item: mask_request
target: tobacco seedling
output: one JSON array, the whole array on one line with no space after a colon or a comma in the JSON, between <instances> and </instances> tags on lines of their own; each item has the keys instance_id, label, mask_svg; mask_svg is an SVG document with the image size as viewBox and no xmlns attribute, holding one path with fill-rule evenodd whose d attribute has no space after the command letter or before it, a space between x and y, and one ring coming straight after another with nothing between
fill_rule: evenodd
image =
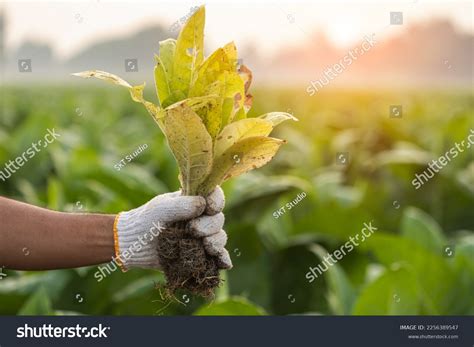
<instances>
[{"instance_id":1,"label":"tobacco seedling","mask_svg":"<svg viewBox=\"0 0 474 347\"><path fill-rule=\"evenodd\" d=\"M252 79L252 72L244 65L239 66L236 46L232 42L217 50L208 57L204 58L204 37L205 9L202 5L189 19L182 29L177 39L167 39L159 43L159 55L155 55L156 65L154 71L155 84L159 103L155 104L144 99L143 92L145 85L133 86L121 78L107 72L92 70L73 74L85 78L94 77L128 88L133 100L144 105L164 134L179 167L179 178L183 194L206 196L218 185L231 178L262 166L270 161L285 141L268 136L275 126L286 120L297 120L292 115L282 112L271 112L255 118L246 118L252 104L252 97L248 92ZM183 225L177 225L173 230L160 236L162 247L168 247L166 259L160 259L167 277L167 287L172 292L177 289L184 288L208 297L220 282L216 258L205 254L201 241L193 239L187 234Z\"/></svg>"}]
</instances>

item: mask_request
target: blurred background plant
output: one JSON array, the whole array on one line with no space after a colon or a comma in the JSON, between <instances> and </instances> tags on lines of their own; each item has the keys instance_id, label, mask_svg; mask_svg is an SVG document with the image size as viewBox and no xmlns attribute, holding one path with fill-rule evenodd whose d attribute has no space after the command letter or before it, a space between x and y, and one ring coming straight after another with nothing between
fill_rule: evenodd
<instances>
[{"instance_id":1,"label":"blurred background plant","mask_svg":"<svg viewBox=\"0 0 474 347\"><path fill-rule=\"evenodd\" d=\"M318 101L295 90L256 90L255 115L270 109L290 109L301 121L277 130L279 136L290 141L269 166L224 185L228 201L226 211L230 250L235 266L227 275L226 281L211 305L183 293L182 302L164 303L154 285L165 280L157 271L136 270L125 273L115 272L99 283L94 277L97 267L45 272L19 272L4 270L9 275L0 281L0 313L5 314L50 314L62 312L85 314L283 314L302 313L333 314L474 314L474 306L470 297L474 289L474 245L472 209L474 198L472 150L462 153L436 176L417 191L410 183L416 173L424 170L429 161L465 138L472 123L472 95L468 93L327 92ZM142 108L130 102L126 91L111 89L10 87L4 91L4 106L0 124L0 162L5 162L23 152L30 144L43 136L46 128L54 128L62 136L0 186L1 195L57 210L113 213L139 205L157 194L176 189L176 167L162 135ZM336 249L361 230L363 223L372 220L379 229L366 241L311 284L304 278L309 266L317 266L321 256ZM119 172L113 167L117 162L144 143L149 147ZM386 104L404 99L404 118L390 119ZM277 220L272 213L294 199L303 191L308 196ZM349 160L346 165L336 164L337 152L348 152ZM446 245L455 251L450 257L446 252Z\"/></svg>"}]
</instances>

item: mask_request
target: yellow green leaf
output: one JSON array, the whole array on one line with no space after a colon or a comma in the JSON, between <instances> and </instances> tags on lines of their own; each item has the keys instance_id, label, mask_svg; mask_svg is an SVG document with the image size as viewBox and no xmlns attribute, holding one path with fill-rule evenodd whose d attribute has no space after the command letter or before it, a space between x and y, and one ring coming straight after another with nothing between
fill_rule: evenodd
<instances>
[{"instance_id":1,"label":"yellow green leaf","mask_svg":"<svg viewBox=\"0 0 474 347\"><path fill-rule=\"evenodd\" d=\"M218 157L215 157L211 172L204 182L198 187L198 193L205 195L212 191L216 185L219 185L226 180L262 166L271 160L281 146L285 141L269 137L261 136L246 138L234 144Z\"/></svg>"},{"instance_id":2,"label":"yellow green leaf","mask_svg":"<svg viewBox=\"0 0 474 347\"><path fill-rule=\"evenodd\" d=\"M155 84L156 88L157 95L161 105L163 105L164 101L169 97L170 93L169 82L167 74L161 59L158 56L156 59L157 63L154 69Z\"/></svg>"},{"instance_id":3,"label":"yellow green leaf","mask_svg":"<svg viewBox=\"0 0 474 347\"><path fill-rule=\"evenodd\" d=\"M214 147L214 156L217 157L224 153L229 148L237 142L248 137L263 136L269 135L273 128L272 123L263 119L253 118L249 118L247 119L243 119L229 124L223 128L223 129L216 139Z\"/></svg>"},{"instance_id":4,"label":"yellow green leaf","mask_svg":"<svg viewBox=\"0 0 474 347\"><path fill-rule=\"evenodd\" d=\"M186 99L186 96L183 91L177 90L171 90L171 92L169 96L166 100L164 100L161 106L165 108L173 104L183 100Z\"/></svg>"},{"instance_id":5,"label":"yellow green leaf","mask_svg":"<svg viewBox=\"0 0 474 347\"><path fill-rule=\"evenodd\" d=\"M213 94L204 96L188 98L180 101L168 107L168 108L177 106L178 105L185 105L193 110L203 121L206 126L207 123L207 118L210 113L214 112L213 109L219 107L218 102L219 104L220 96Z\"/></svg>"},{"instance_id":6,"label":"yellow green leaf","mask_svg":"<svg viewBox=\"0 0 474 347\"><path fill-rule=\"evenodd\" d=\"M74 76L85 78L89 78L93 77L118 85L128 88L129 88L133 87L127 82L121 78L113 74L104 71L96 70L88 70L90 71L85 71L71 74Z\"/></svg>"},{"instance_id":7,"label":"yellow green leaf","mask_svg":"<svg viewBox=\"0 0 474 347\"><path fill-rule=\"evenodd\" d=\"M223 99L221 95L225 87L222 81L217 81L211 85L208 92L211 95L217 96L214 103L200 114L209 133L212 139L215 139L221 128L222 124L222 107Z\"/></svg>"},{"instance_id":8,"label":"yellow green leaf","mask_svg":"<svg viewBox=\"0 0 474 347\"><path fill-rule=\"evenodd\" d=\"M176 47L176 40L172 39L167 39L159 43L159 56L155 55L156 65L154 70L155 82L156 90L158 98L162 106L165 104L166 100L171 94L170 86L170 82L172 78L173 74L173 63Z\"/></svg>"},{"instance_id":9,"label":"yellow green leaf","mask_svg":"<svg viewBox=\"0 0 474 347\"><path fill-rule=\"evenodd\" d=\"M235 69L237 65L238 59L237 49L234 42L230 42L223 47L223 49L229 61L232 65L234 69Z\"/></svg>"},{"instance_id":10,"label":"yellow green leaf","mask_svg":"<svg viewBox=\"0 0 474 347\"><path fill-rule=\"evenodd\" d=\"M193 97L182 100L170 106L169 107L169 108L174 107L180 105L185 105L192 109L194 112L198 113L199 110L204 109L205 109L216 103L216 99L220 96L213 94L209 95L208 95L197 97Z\"/></svg>"},{"instance_id":11,"label":"yellow green leaf","mask_svg":"<svg viewBox=\"0 0 474 347\"><path fill-rule=\"evenodd\" d=\"M244 103L243 97L244 93L244 87L243 82L239 75L235 72L223 70L221 69L230 67L225 57L219 53L216 57L222 57L223 60L217 59L214 64L211 62L208 66L207 72L202 75L204 77L200 80L204 89L205 90L197 92L198 88L191 93L192 95L197 94L217 95L219 98L215 107L209 108L207 113L200 114L212 138L215 138L223 126L230 122L237 111ZM215 81L209 85L205 86L206 82ZM218 52L224 52L222 50Z\"/></svg>"},{"instance_id":12,"label":"yellow green leaf","mask_svg":"<svg viewBox=\"0 0 474 347\"><path fill-rule=\"evenodd\" d=\"M159 58L160 58L167 75L170 77L173 75L173 64L176 48L176 40L174 39L168 39L163 41L159 42Z\"/></svg>"},{"instance_id":13,"label":"yellow green leaf","mask_svg":"<svg viewBox=\"0 0 474 347\"><path fill-rule=\"evenodd\" d=\"M145 86L145 82L143 85L135 86L129 88L130 93L132 98L135 102L142 103L145 107L149 113L154 119L160 125L159 119L163 116L160 112L160 108L154 104L150 102L145 100L143 97L143 91Z\"/></svg>"},{"instance_id":14,"label":"yellow green leaf","mask_svg":"<svg viewBox=\"0 0 474 347\"><path fill-rule=\"evenodd\" d=\"M245 108L246 107L241 107L236 113L234 116L233 120L234 122L239 120L246 119L247 115Z\"/></svg>"},{"instance_id":15,"label":"yellow green leaf","mask_svg":"<svg viewBox=\"0 0 474 347\"><path fill-rule=\"evenodd\" d=\"M162 119L163 125L163 129L172 152L177 161L180 171L183 193L187 195L195 195L199 186L208 174L212 166L212 140L205 127L200 117L190 108L183 104L179 104L171 107L166 110L166 116Z\"/></svg>"},{"instance_id":16,"label":"yellow green leaf","mask_svg":"<svg viewBox=\"0 0 474 347\"><path fill-rule=\"evenodd\" d=\"M195 82L191 88L189 95L192 96L200 96L206 93L212 83L214 83L223 72L232 70L232 66L223 48L219 48L209 56L199 68L197 74L197 78Z\"/></svg>"},{"instance_id":17,"label":"yellow green leaf","mask_svg":"<svg viewBox=\"0 0 474 347\"><path fill-rule=\"evenodd\" d=\"M173 64L173 74L170 85L172 90L177 90L181 91L186 95L188 95L189 89L194 82L197 69L201 64L203 60L203 45L205 14L205 10L202 5L189 19L184 26L180 33L176 43L176 49Z\"/></svg>"},{"instance_id":18,"label":"yellow green leaf","mask_svg":"<svg viewBox=\"0 0 474 347\"><path fill-rule=\"evenodd\" d=\"M233 120L235 114L243 105L244 107L245 97L244 99L245 94L244 83L240 76L235 72L230 72L226 71L219 76L218 80L222 82L222 86L221 95L223 98L223 105L229 105L232 101L232 107L227 106L226 108L222 107L221 112L222 124L225 125L229 123Z\"/></svg>"},{"instance_id":19,"label":"yellow green leaf","mask_svg":"<svg viewBox=\"0 0 474 347\"><path fill-rule=\"evenodd\" d=\"M94 77L99 79L104 80L113 84L122 86L128 89L133 100L134 101L143 104L152 117L158 122L162 116L160 113L160 108L151 102L147 101L143 98L143 92L145 84L137 86L132 86L127 82L121 78L113 74L107 72L96 70L86 71L77 73L73 73L72 75L84 78L89 78Z\"/></svg>"},{"instance_id":20,"label":"yellow green leaf","mask_svg":"<svg viewBox=\"0 0 474 347\"><path fill-rule=\"evenodd\" d=\"M282 112L271 112L260 116L259 119L263 119L268 121L272 123L273 127L274 127L287 120L291 120L298 121L298 119L292 115L288 113Z\"/></svg>"}]
</instances>

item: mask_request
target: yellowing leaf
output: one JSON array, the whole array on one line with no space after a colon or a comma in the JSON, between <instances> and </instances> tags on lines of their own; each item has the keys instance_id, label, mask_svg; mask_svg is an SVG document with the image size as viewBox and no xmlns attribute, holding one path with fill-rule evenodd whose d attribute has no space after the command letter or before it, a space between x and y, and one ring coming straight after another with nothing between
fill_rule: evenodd
<instances>
[{"instance_id":1,"label":"yellowing leaf","mask_svg":"<svg viewBox=\"0 0 474 347\"><path fill-rule=\"evenodd\" d=\"M225 127L224 128L216 139L214 150L214 156L218 157L229 148L237 142L245 138L259 136L265 136L269 135L273 128L270 122L262 119L254 118L250 118L237 121L230 124Z\"/></svg>"},{"instance_id":2,"label":"yellowing leaf","mask_svg":"<svg viewBox=\"0 0 474 347\"><path fill-rule=\"evenodd\" d=\"M246 138L234 144L218 157L214 158L214 161L211 172L204 182L198 187L198 193L202 195L206 195L214 189L216 185L219 185L226 180L262 166L271 160L281 146L285 141L273 138L261 136Z\"/></svg>"},{"instance_id":3,"label":"yellowing leaf","mask_svg":"<svg viewBox=\"0 0 474 347\"><path fill-rule=\"evenodd\" d=\"M145 86L145 82L143 85L135 86L129 88L130 92L132 98L135 102L142 103L153 118L158 122L158 120L163 116L160 112L160 108L154 104L150 102L145 100L143 97L143 91Z\"/></svg>"},{"instance_id":4,"label":"yellowing leaf","mask_svg":"<svg viewBox=\"0 0 474 347\"><path fill-rule=\"evenodd\" d=\"M243 104L244 87L243 82L239 75L235 72L224 70L229 68L229 63L226 59L222 49L216 54L216 59L212 59L207 66L207 70L201 74L195 86L202 82L200 87L192 90L190 94L192 95L196 94L201 95L201 94L218 95L217 105L204 114L200 114L212 138L215 138L223 126L231 121L236 112ZM205 84L211 81L215 81L209 85ZM201 87L205 90L200 90Z\"/></svg>"},{"instance_id":5,"label":"yellowing leaf","mask_svg":"<svg viewBox=\"0 0 474 347\"><path fill-rule=\"evenodd\" d=\"M77 73L74 73L71 75L84 78L89 78L93 77L118 85L120 85L127 88L131 88L132 86L127 82L121 78L113 74L104 71L96 70L88 70L90 71L85 71Z\"/></svg>"},{"instance_id":6,"label":"yellowing leaf","mask_svg":"<svg viewBox=\"0 0 474 347\"><path fill-rule=\"evenodd\" d=\"M214 112L213 110L220 106L218 105L220 98L220 96L212 94L204 96L188 98L175 103L167 108L168 109L181 105L185 105L193 110L203 121L207 128L207 119L208 115Z\"/></svg>"},{"instance_id":7,"label":"yellowing leaf","mask_svg":"<svg viewBox=\"0 0 474 347\"><path fill-rule=\"evenodd\" d=\"M184 26L180 33L176 43L176 47L175 56L173 64L173 74L170 85L172 90L180 90L186 95L188 95L189 89L194 81L198 66L203 62L203 44L205 16L205 10L202 5L189 19Z\"/></svg>"},{"instance_id":8,"label":"yellowing leaf","mask_svg":"<svg viewBox=\"0 0 474 347\"><path fill-rule=\"evenodd\" d=\"M113 74L107 72L96 70L86 71L77 73L73 73L72 75L84 78L88 78L93 77L118 85L125 87L129 89L131 97L135 102L142 103L150 114L157 122L162 115L160 115L160 108L151 102L147 101L143 98L143 91L145 84L137 86L132 86L127 82L121 78Z\"/></svg>"},{"instance_id":9,"label":"yellowing leaf","mask_svg":"<svg viewBox=\"0 0 474 347\"><path fill-rule=\"evenodd\" d=\"M231 42L218 49L204 60L204 36L205 10L202 5L192 15L182 29L177 40L170 39L161 41L154 71L156 91L160 107L144 99L143 94L145 85L133 86L118 76L102 71L85 71L74 75L85 78L94 77L127 88L133 100L144 105L165 134L170 148L178 164L180 172L179 177L184 194L191 195L199 194L206 195L217 185L228 179L264 165L270 161L285 141L267 137L275 126L287 119L297 120L289 114L278 112L269 113L257 118L246 119L247 114L252 105L252 96L248 93L252 80L252 72L245 66L238 63L238 56L235 44Z\"/></svg>"},{"instance_id":10,"label":"yellowing leaf","mask_svg":"<svg viewBox=\"0 0 474 347\"><path fill-rule=\"evenodd\" d=\"M298 119L292 115L288 113L282 112L271 112L260 116L257 118L266 120L272 123L273 127L274 127L287 120L291 120L298 121Z\"/></svg>"},{"instance_id":11,"label":"yellowing leaf","mask_svg":"<svg viewBox=\"0 0 474 347\"><path fill-rule=\"evenodd\" d=\"M217 81L209 87L209 94L218 96L215 99L215 104L205 110L201 113L199 113L203 120L207 130L210 135L212 139L215 139L221 128L222 122L222 107L223 99L220 94L223 92L224 86L222 81Z\"/></svg>"},{"instance_id":12,"label":"yellowing leaf","mask_svg":"<svg viewBox=\"0 0 474 347\"><path fill-rule=\"evenodd\" d=\"M221 96L223 97L223 106L221 110L222 125L225 125L233 121L234 116L241 107L244 106L245 100L244 98L245 94L244 83L240 76L235 72L230 72L226 71L219 76L218 80L222 82ZM224 103L228 107L224 108ZM227 105L233 105L231 107Z\"/></svg>"},{"instance_id":13,"label":"yellowing leaf","mask_svg":"<svg viewBox=\"0 0 474 347\"><path fill-rule=\"evenodd\" d=\"M241 107L236 113L234 116L233 120L234 122L239 120L246 119L247 115L246 112L245 107Z\"/></svg>"},{"instance_id":14,"label":"yellowing leaf","mask_svg":"<svg viewBox=\"0 0 474 347\"><path fill-rule=\"evenodd\" d=\"M235 42L230 42L223 47L223 49L229 61L230 62L231 62L234 69L235 69L237 65L238 59L237 49L234 43Z\"/></svg>"},{"instance_id":15,"label":"yellowing leaf","mask_svg":"<svg viewBox=\"0 0 474 347\"><path fill-rule=\"evenodd\" d=\"M218 78L224 71L232 71L232 66L225 52L222 48L219 48L209 56L199 68L197 75L197 78L190 91L189 96L200 96L206 93L212 83L214 83Z\"/></svg>"},{"instance_id":16,"label":"yellowing leaf","mask_svg":"<svg viewBox=\"0 0 474 347\"><path fill-rule=\"evenodd\" d=\"M193 111L197 113L197 111L202 109L203 108L209 107L209 105L215 104L216 100L219 96L217 95L205 95L207 96L194 97L188 98L180 101L168 107L168 109L169 109L180 106L181 105L185 105L192 109Z\"/></svg>"},{"instance_id":17,"label":"yellowing leaf","mask_svg":"<svg viewBox=\"0 0 474 347\"><path fill-rule=\"evenodd\" d=\"M243 81L237 73L234 72L224 71L218 78L219 81L223 82L224 89L222 91L221 96L227 98L232 98L239 107L243 104L244 89L244 85ZM238 93L239 95L236 100L235 97Z\"/></svg>"},{"instance_id":18,"label":"yellowing leaf","mask_svg":"<svg viewBox=\"0 0 474 347\"><path fill-rule=\"evenodd\" d=\"M179 166L182 185L183 193L187 195L195 195L199 186L208 174L212 166L212 140L205 127L200 117L184 104L181 104L166 110L166 115L163 119L163 130L166 136L168 143Z\"/></svg>"},{"instance_id":19,"label":"yellowing leaf","mask_svg":"<svg viewBox=\"0 0 474 347\"><path fill-rule=\"evenodd\" d=\"M208 57L200 67L198 71L197 78L190 90L190 96L199 96L207 94L217 94L221 96L221 100L218 101L218 105L205 115L201 114L211 137L215 138L222 126L230 122L236 113L244 104L244 82L241 77L237 74L236 68L237 60L237 52L233 41L222 48L218 49Z\"/></svg>"},{"instance_id":20,"label":"yellowing leaf","mask_svg":"<svg viewBox=\"0 0 474 347\"><path fill-rule=\"evenodd\" d=\"M248 113L252 106L253 102L253 96L251 94L247 94L245 97L244 104L243 108L244 108L246 114Z\"/></svg>"},{"instance_id":21,"label":"yellowing leaf","mask_svg":"<svg viewBox=\"0 0 474 347\"><path fill-rule=\"evenodd\" d=\"M253 77L251 70L244 65L241 65L239 68L239 73L243 80L244 80L245 88L245 93L247 94L251 84Z\"/></svg>"}]
</instances>

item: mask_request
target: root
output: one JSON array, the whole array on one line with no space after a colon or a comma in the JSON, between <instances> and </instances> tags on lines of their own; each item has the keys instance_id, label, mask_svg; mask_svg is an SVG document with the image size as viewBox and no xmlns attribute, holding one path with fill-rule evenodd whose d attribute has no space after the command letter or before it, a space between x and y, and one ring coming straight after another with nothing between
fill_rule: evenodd
<instances>
[{"instance_id":1,"label":"root","mask_svg":"<svg viewBox=\"0 0 474 347\"><path fill-rule=\"evenodd\" d=\"M219 275L219 270L216 257L211 256L206 253L203 245L202 240L194 238L188 235L184 227L177 226L162 231L158 237L158 248L159 260L165 274L167 281L165 287L168 297L172 297L177 290L183 289L200 296L207 298L212 298L215 290L221 282Z\"/></svg>"}]
</instances>

